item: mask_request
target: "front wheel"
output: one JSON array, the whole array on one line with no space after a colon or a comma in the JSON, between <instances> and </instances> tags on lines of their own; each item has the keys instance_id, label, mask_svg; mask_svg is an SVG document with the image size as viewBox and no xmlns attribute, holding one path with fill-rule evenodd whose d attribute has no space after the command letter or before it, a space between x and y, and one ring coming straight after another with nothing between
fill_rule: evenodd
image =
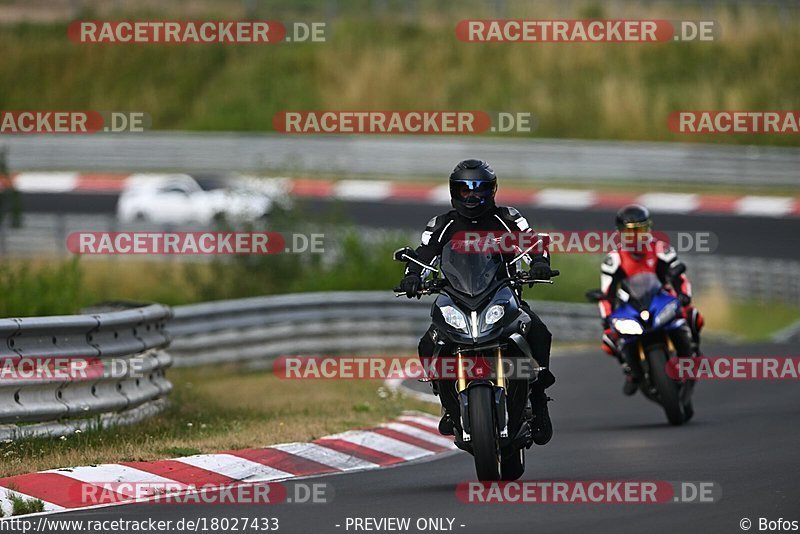
<instances>
[{"instance_id":1,"label":"front wheel","mask_svg":"<svg viewBox=\"0 0 800 534\"><path fill-rule=\"evenodd\" d=\"M653 384L658 393L660 402L667 416L669 423L676 426L683 424L685 420L680 401L679 392L679 385L666 373L667 358L666 349L662 346L655 346L647 348L647 354L650 370L650 377Z\"/></svg>"},{"instance_id":2,"label":"front wheel","mask_svg":"<svg viewBox=\"0 0 800 534\"><path fill-rule=\"evenodd\" d=\"M494 419L494 393L492 388L488 386L478 386L470 389L468 393L471 441L477 476L480 481L496 481L501 479L501 459Z\"/></svg>"}]
</instances>

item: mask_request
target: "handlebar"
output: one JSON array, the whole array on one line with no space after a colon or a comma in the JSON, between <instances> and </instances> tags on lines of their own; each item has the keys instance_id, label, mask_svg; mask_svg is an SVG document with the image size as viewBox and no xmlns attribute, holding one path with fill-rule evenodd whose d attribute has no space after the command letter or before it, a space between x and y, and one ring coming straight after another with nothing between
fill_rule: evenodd
<instances>
[{"instance_id":1,"label":"handlebar","mask_svg":"<svg viewBox=\"0 0 800 534\"><path fill-rule=\"evenodd\" d=\"M529 277L528 273L524 272L515 274L517 275L512 279L512 283L515 283L519 285L528 285L528 287L532 287L535 284L552 284L555 282L551 279L535 279ZM556 277L560 275L560 270L551 270L551 278Z\"/></svg>"},{"instance_id":2,"label":"handlebar","mask_svg":"<svg viewBox=\"0 0 800 534\"><path fill-rule=\"evenodd\" d=\"M446 284L446 280L441 278L423 282L421 289L417 292L415 296L423 296L438 293ZM527 285L531 287L535 284L554 284L553 280L549 279L546 280L530 278L527 272L522 272L516 274L510 281L512 286L519 285ZM404 292L399 286L393 289L396 297L406 296L408 292ZM551 278L561 275L559 270L551 270Z\"/></svg>"},{"instance_id":3,"label":"handlebar","mask_svg":"<svg viewBox=\"0 0 800 534\"><path fill-rule=\"evenodd\" d=\"M445 283L445 279L433 279L435 280L424 281L420 290L416 294L416 296L422 296L437 293L444 287ZM396 297L405 296L407 295L407 292L402 291L402 289L398 286L393 289Z\"/></svg>"}]
</instances>

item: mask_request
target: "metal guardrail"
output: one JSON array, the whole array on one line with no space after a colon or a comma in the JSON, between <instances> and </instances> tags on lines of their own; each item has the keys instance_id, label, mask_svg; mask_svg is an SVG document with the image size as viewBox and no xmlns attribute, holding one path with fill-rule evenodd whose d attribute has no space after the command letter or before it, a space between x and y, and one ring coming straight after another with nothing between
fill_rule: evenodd
<instances>
[{"instance_id":1,"label":"metal guardrail","mask_svg":"<svg viewBox=\"0 0 800 534\"><path fill-rule=\"evenodd\" d=\"M173 339L170 349L176 367L233 362L245 362L257 367L269 366L274 358L282 355L356 353L396 350L415 351L420 337L430 325L431 299L417 299L396 298L388 291L358 291L297 294L222 301L175 307L169 331ZM530 301L534 310L544 321L557 339L565 341L597 340L601 332L596 305Z\"/></svg>"},{"instance_id":2,"label":"metal guardrail","mask_svg":"<svg viewBox=\"0 0 800 534\"><path fill-rule=\"evenodd\" d=\"M0 378L0 440L35 435L61 435L97 425L132 422L159 411L172 386L163 373L171 365L183 367L236 362L255 367L269 367L277 356L398 351L415 351L419 338L430 323L431 298L422 300L397 298L389 291L360 291L293 294L220 301L174 307L154 305L121 311L59 317L0 319L0 337L6 341L0 348L0 362L39 357L95 358L102 368L85 379L24 381L14 378ZM531 300L532 308L545 322L557 340L569 342L595 341L601 332L596 305ZM113 368L113 361L127 361L123 374ZM794 339L798 329L796 325L784 333L787 339ZM778 266L772 276L773 280L787 270ZM720 276L731 277L719 264ZM161 350L170 344L170 355Z\"/></svg>"},{"instance_id":3,"label":"metal guardrail","mask_svg":"<svg viewBox=\"0 0 800 534\"><path fill-rule=\"evenodd\" d=\"M711 288L718 288L726 292L735 299L748 300L752 299L767 302L781 302L794 306L800 303L800 261L789 259L772 259L753 257L736 257L699 254L684 258L689 269L688 273L696 290L707 291Z\"/></svg>"},{"instance_id":4,"label":"metal guardrail","mask_svg":"<svg viewBox=\"0 0 800 534\"><path fill-rule=\"evenodd\" d=\"M468 154L491 161L501 176L543 181L564 179L595 182L606 180L638 182L644 181L731 184L765 186L770 185L797 186L800 166L800 150L792 147L747 147L684 143L539 139L408 136L291 136L272 134L149 132L137 134L97 134L89 136L7 135L0 139L0 146L7 147L8 166L14 172L43 170L122 171L158 171L179 169L183 172L236 171L254 172L267 171L342 173L349 175L409 175L409 165L392 165L387 163L413 161L414 176L440 176Z\"/></svg>"},{"instance_id":5,"label":"metal guardrail","mask_svg":"<svg viewBox=\"0 0 800 534\"><path fill-rule=\"evenodd\" d=\"M800 342L800 321L797 321L775 333L771 337L771 341L778 343L795 343Z\"/></svg>"},{"instance_id":6,"label":"metal guardrail","mask_svg":"<svg viewBox=\"0 0 800 534\"><path fill-rule=\"evenodd\" d=\"M0 319L0 336L5 342L0 348L0 360L9 366L41 358L63 358L78 359L87 366L84 373L75 373L68 377L26 379L18 374L0 378L0 439L14 439L30 436L58 436L99 425L133 422L158 411L163 405L163 398L173 389L163 371L172 364L171 356L162 350L169 342L166 325L172 313L170 307L151 305L128 310L85 315Z\"/></svg>"},{"instance_id":7,"label":"metal guardrail","mask_svg":"<svg viewBox=\"0 0 800 534\"><path fill-rule=\"evenodd\" d=\"M373 351L415 351L419 338L430 323L431 300L397 298L389 291L361 291L294 294L221 301L174 307L153 305L118 311L68 316L8 319L0 319L0 337L6 341L0 348L0 361L13 362L28 358L76 358L92 360L96 370L84 378L21 380L17 377L0 377L0 440L35 436L59 436L100 425L133 423L160 411L172 386L163 373L168 366L193 366L234 362L267 368L279 355L361 353ZM591 305L533 301L533 306L558 339L577 341L596 339L600 332L596 309ZM125 362L122 374L114 363ZM170 355L161 350L170 345Z\"/></svg>"}]
</instances>

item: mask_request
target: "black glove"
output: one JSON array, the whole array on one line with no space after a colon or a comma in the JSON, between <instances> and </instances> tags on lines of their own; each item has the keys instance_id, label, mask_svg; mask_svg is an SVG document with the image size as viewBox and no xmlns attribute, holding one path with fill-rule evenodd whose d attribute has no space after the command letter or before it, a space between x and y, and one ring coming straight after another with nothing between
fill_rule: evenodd
<instances>
[{"instance_id":1,"label":"black glove","mask_svg":"<svg viewBox=\"0 0 800 534\"><path fill-rule=\"evenodd\" d=\"M687 306L691 303L691 299L692 300L690 296L683 293L679 293L678 297L680 302L682 306Z\"/></svg>"},{"instance_id":2,"label":"black glove","mask_svg":"<svg viewBox=\"0 0 800 534\"><path fill-rule=\"evenodd\" d=\"M412 298L416 296L422 285L422 281L420 276L415 273L410 273L402 279L400 283L400 287L401 291L406 293L407 298Z\"/></svg>"},{"instance_id":3,"label":"black glove","mask_svg":"<svg viewBox=\"0 0 800 534\"><path fill-rule=\"evenodd\" d=\"M550 265L545 262L535 262L531 267L529 272L530 276L534 279L541 280L548 280L552 277Z\"/></svg>"}]
</instances>

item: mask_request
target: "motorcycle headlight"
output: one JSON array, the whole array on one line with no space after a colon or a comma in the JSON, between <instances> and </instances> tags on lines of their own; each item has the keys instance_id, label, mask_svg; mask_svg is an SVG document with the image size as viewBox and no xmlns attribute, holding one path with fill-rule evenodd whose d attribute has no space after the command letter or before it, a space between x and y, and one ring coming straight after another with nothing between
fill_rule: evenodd
<instances>
[{"instance_id":1,"label":"motorcycle headlight","mask_svg":"<svg viewBox=\"0 0 800 534\"><path fill-rule=\"evenodd\" d=\"M639 335L643 333L643 329L641 324L637 321L632 319L613 319L612 322L613 327L621 334L626 335Z\"/></svg>"},{"instance_id":2,"label":"motorcycle headlight","mask_svg":"<svg viewBox=\"0 0 800 534\"><path fill-rule=\"evenodd\" d=\"M659 311L655 318L654 322L654 326L661 326L665 324L674 318L677 312L678 308L678 301L674 300L667 304L663 309Z\"/></svg>"},{"instance_id":3,"label":"motorcycle headlight","mask_svg":"<svg viewBox=\"0 0 800 534\"><path fill-rule=\"evenodd\" d=\"M491 305L487 310L484 317L486 325L492 325L498 322L504 315L505 310L504 306L500 305Z\"/></svg>"},{"instance_id":4,"label":"motorcycle headlight","mask_svg":"<svg viewBox=\"0 0 800 534\"><path fill-rule=\"evenodd\" d=\"M462 312L451 306L440 307L440 310L446 323L451 326L457 329L468 333L466 318Z\"/></svg>"}]
</instances>

